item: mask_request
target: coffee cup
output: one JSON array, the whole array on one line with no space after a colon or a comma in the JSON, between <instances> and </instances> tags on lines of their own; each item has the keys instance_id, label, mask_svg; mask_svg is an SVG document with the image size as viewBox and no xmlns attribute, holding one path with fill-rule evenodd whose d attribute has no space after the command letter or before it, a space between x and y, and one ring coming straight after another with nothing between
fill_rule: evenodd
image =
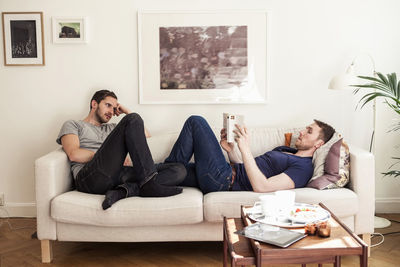
<instances>
[{"instance_id":1,"label":"coffee cup","mask_svg":"<svg viewBox=\"0 0 400 267\"><path fill-rule=\"evenodd\" d=\"M278 212L281 216L285 216L289 215L290 211L293 207L295 203L295 192L291 190L280 190L275 192L277 205Z\"/></svg>"},{"instance_id":2,"label":"coffee cup","mask_svg":"<svg viewBox=\"0 0 400 267\"><path fill-rule=\"evenodd\" d=\"M269 217L276 217L277 213L277 198L275 194L264 194L266 195L262 195L259 197L261 208L261 210L264 216Z\"/></svg>"}]
</instances>

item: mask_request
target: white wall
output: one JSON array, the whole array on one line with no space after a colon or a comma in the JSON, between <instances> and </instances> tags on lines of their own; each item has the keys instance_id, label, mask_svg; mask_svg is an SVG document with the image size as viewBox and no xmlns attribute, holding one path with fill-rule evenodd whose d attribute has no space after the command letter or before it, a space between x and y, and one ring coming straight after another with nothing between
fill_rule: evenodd
<instances>
[{"instance_id":1,"label":"white wall","mask_svg":"<svg viewBox=\"0 0 400 267\"><path fill-rule=\"evenodd\" d=\"M327 90L327 84L333 75L344 71L355 56L362 52L367 52L374 56L378 72L400 72L399 1L391 0L350 1L346 0L329 1L325 0L249 0L207 0L199 1L177 0L115 0L67 0L0 0L0 11L44 11L44 23L46 67L7 67L0 65L1 114L0 163L1 168L0 191L5 193L6 206L12 215L34 215L35 196L34 187L34 160L56 148L55 138L62 123L69 118L82 119L88 112L89 98L96 89L107 88L114 90L121 101L143 116L148 129L154 134L161 132L179 130L185 119L191 114L202 114L214 125L220 125L221 113L226 111L245 114L248 126L270 125L275 126L303 126L318 118L330 123L343 133L346 139L351 143L368 148L371 120L370 108L355 112L353 104L355 98L350 93ZM137 9L179 10L228 9L267 9L269 13L269 68L269 104L263 105L138 105L138 92ZM390 157L400 153L393 146L398 143L399 133L385 134L396 115L379 104L378 111L376 196L379 209L383 209L380 203L389 203L390 210L400 212L400 178L383 177L380 173L386 170L391 163ZM90 22L89 26L90 42L85 45L67 45L53 44L51 40L51 16L88 16ZM370 75L372 68L367 56L360 56L357 72Z\"/></svg>"}]
</instances>

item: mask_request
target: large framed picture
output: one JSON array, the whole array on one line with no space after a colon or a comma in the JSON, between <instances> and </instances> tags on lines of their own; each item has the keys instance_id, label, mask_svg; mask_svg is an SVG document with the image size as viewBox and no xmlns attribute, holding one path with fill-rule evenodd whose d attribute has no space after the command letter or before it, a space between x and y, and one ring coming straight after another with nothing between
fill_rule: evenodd
<instances>
[{"instance_id":1,"label":"large framed picture","mask_svg":"<svg viewBox=\"0 0 400 267\"><path fill-rule=\"evenodd\" d=\"M139 104L224 104L265 103L267 99L268 68L267 64L269 55L267 47L268 23L266 11L251 11L242 10L238 11L138 11L139 83Z\"/></svg>"},{"instance_id":2,"label":"large framed picture","mask_svg":"<svg viewBox=\"0 0 400 267\"><path fill-rule=\"evenodd\" d=\"M53 39L53 43L67 43L76 44L87 43L88 40L87 35L87 17L52 17Z\"/></svg>"},{"instance_id":3,"label":"large framed picture","mask_svg":"<svg viewBox=\"0 0 400 267\"><path fill-rule=\"evenodd\" d=\"M45 61L43 29L43 12L2 12L3 32L4 63L7 66L41 66L45 65Z\"/></svg>"}]
</instances>

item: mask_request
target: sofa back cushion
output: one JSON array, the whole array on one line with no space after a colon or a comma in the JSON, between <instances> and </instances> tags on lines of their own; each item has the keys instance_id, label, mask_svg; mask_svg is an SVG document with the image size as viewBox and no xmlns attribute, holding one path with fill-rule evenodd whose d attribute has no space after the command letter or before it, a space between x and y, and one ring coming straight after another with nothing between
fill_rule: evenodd
<instances>
[{"instance_id":1,"label":"sofa back cushion","mask_svg":"<svg viewBox=\"0 0 400 267\"><path fill-rule=\"evenodd\" d=\"M251 150L255 158L256 157L263 154L268 151L269 151L278 146L281 146L285 144L285 140L284 135L287 132L297 132L300 130L297 128L271 128L261 127L259 128L249 128L251 139ZM178 137L179 132L175 132L173 133L166 133L155 135L147 139L148 144L154 160L156 162L160 162L164 161L169 154L174 144ZM218 141L220 134L220 128L216 127L211 127ZM235 150L240 154L235 142ZM225 157L228 160L226 153L224 152Z\"/></svg>"},{"instance_id":2,"label":"sofa back cushion","mask_svg":"<svg viewBox=\"0 0 400 267\"><path fill-rule=\"evenodd\" d=\"M168 156L174 144L177 139L179 133L175 132L176 133L162 133L164 134L155 135L147 139L148 144L153 157L154 162L158 163L159 162L163 162Z\"/></svg>"}]
</instances>

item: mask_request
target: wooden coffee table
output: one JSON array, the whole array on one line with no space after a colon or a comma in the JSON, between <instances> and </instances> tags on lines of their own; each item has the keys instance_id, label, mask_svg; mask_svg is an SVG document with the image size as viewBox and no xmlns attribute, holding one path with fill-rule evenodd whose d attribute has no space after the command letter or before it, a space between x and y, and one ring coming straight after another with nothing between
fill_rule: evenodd
<instances>
[{"instance_id":1,"label":"wooden coffee table","mask_svg":"<svg viewBox=\"0 0 400 267\"><path fill-rule=\"evenodd\" d=\"M242 218L228 219L224 217L224 266L227 266L228 258L228 254L231 258L231 265L252 265L261 266L264 264L302 264L303 267L307 264L318 263L320 267L324 263L333 263L335 267L341 266L341 256L346 255L360 255L360 267L368 267L368 248L366 244L346 226L331 212L331 218L329 222L331 226L331 236L327 238L323 238L316 236L309 236L293 244L287 248L282 248L264 243L258 241L234 234L234 232L246 226L253 224L254 222L246 216L246 211L250 207L241 207ZM321 207L329 211L329 209L320 202Z\"/></svg>"}]
</instances>

